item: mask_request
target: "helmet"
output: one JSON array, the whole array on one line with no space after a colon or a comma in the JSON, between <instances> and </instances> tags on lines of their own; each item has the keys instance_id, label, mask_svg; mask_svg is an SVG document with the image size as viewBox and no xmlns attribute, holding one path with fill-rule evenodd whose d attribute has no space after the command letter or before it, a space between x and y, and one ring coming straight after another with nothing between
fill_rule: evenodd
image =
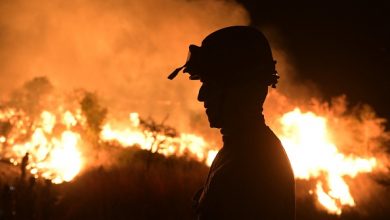
<instances>
[{"instance_id":1,"label":"helmet","mask_svg":"<svg viewBox=\"0 0 390 220\"><path fill-rule=\"evenodd\" d=\"M263 34L255 28L248 26L231 26L216 31L207 36L202 42L201 46L189 45L189 56L186 63L181 67L178 68L167 78L172 79L184 68L183 72L190 74L190 79L194 80L199 79L203 81L216 81L237 83L241 81L245 82L252 81L270 85L275 86L279 77L275 69L275 65L276 61L273 60L271 49L267 40Z\"/></svg>"}]
</instances>

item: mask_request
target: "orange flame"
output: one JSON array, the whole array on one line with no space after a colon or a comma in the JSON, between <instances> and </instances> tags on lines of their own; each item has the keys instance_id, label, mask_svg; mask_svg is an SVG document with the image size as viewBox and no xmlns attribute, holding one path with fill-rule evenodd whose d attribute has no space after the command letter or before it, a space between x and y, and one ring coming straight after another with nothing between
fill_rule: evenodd
<instances>
[{"instance_id":1,"label":"orange flame","mask_svg":"<svg viewBox=\"0 0 390 220\"><path fill-rule=\"evenodd\" d=\"M80 134L71 131L72 126L76 125L76 120L72 113L68 111L63 114L63 122L58 122L56 116L48 111L44 111L40 114L40 118L33 123L30 123L30 119L23 112L12 109L7 109L4 111L0 112L0 120L6 119L14 123L15 129L11 131L7 137L2 137L2 143L10 146L10 150L2 153L7 157L10 158L10 162L17 166L22 157L28 152L30 161L27 167L33 175L51 179L53 183L60 183L71 180L79 173L82 168L83 162L82 156L79 150L80 138ZM65 130L56 135L53 131L58 124L62 124L66 126ZM24 137L30 130L32 133L30 138Z\"/></svg>"},{"instance_id":2,"label":"orange flame","mask_svg":"<svg viewBox=\"0 0 390 220\"><path fill-rule=\"evenodd\" d=\"M142 130L140 127L140 121L138 113L130 113L129 118L131 126L127 127L118 126L115 128L109 123L104 125L100 136L103 141L117 141L123 146L131 146L138 145L142 149L153 151L165 155L165 156L174 155L180 156L189 153L191 157L199 161L204 161L208 164L210 164L215 156L217 150L212 150L207 142L201 137L191 134L186 134L184 133L180 134L176 137L170 137L163 134L158 134L154 136L148 131ZM158 141L158 148L154 145Z\"/></svg>"},{"instance_id":3,"label":"orange flame","mask_svg":"<svg viewBox=\"0 0 390 220\"><path fill-rule=\"evenodd\" d=\"M342 154L332 140L326 117L319 116L311 112L303 113L298 107L292 111L286 113L280 117L280 123L278 129L274 129L282 142L290 159L296 178L306 180L313 179L317 181L315 191L319 203L330 213L340 215L344 206L352 207L356 205L347 183L344 178L349 177L353 178L360 173L372 172L379 162L373 157L362 158L357 156ZM64 181L71 181L83 168L88 158L84 158L81 152L81 135L75 131L77 126L85 126L85 121L80 110L72 111L64 111L60 114L54 114L48 111L43 111L40 115L39 119L35 121L28 117L24 112L13 109L0 110L0 120L9 120L16 128L6 137L0 137L0 143L11 146L11 152L0 152L8 157L16 166L27 151L31 154L31 161L28 168L32 174L50 179L55 183L60 183ZM191 134L182 133L171 136L160 133L155 134L142 128L138 113L131 113L124 127L111 121L103 125L99 138L104 141L114 141L125 147L138 146L143 149L169 156L174 155L180 156L187 155L210 166L218 151L210 146L202 137ZM26 139L30 130L32 133L30 138ZM58 133L57 129L60 124L62 127Z\"/></svg>"},{"instance_id":4,"label":"orange flame","mask_svg":"<svg viewBox=\"0 0 390 220\"><path fill-rule=\"evenodd\" d=\"M316 194L320 203L332 214L341 214L343 206L355 206L355 202L350 192L348 185L343 178L347 176L354 178L359 173L371 172L377 164L377 160L373 157L369 158L362 158L351 155L346 156L340 152L337 147L332 141L330 137L326 118L318 116L311 112L303 113L297 107L296 109L283 115L280 120L282 127L281 132L279 136L290 159L294 172L296 178L303 179L318 178L325 175L326 183L319 179L316 186ZM325 184L329 190L323 189Z\"/></svg>"},{"instance_id":5,"label":"orange flame","mask_svg":"<svg viewBox=\"0 0 390 220\"><path fill-rule=\"evenodd\" d=\"M365 173L370 172L377 166L377 161L374 157L362 158L352 155L345 155L339 151L337 147L332 141L329 134L330 130L327 125L327 119L311 112L303 113L297 107L295 110L285 113L280 119L280 129L276 129L291 162L295 174L295 178L308 180L313 179L317 180L315 193L319 202L329 213L340 215L344 206L356 206L355 201L350 192L349 186L344 179L346 177L354 177L360 173ZM166 155L183 155L184 151L190 152L194 158L205 163L210 166L218 151L215 149L210 148L209 144L205 142L203 138L188 134L182 134L178 137L174 138L168 138L161 135L153 138L139 128L139 118L137 113L130 113L130 120L131 127L114 129L108 124L105 125L101 134L101 139L109 141L115 140L124 146L131 146L137 144L143 149L151 150L153 143L156 139L168 139L163 143L164 147L161 147L157 152ZM325 181L319 178L325 176Z\"/></svg>"}]
</instances>

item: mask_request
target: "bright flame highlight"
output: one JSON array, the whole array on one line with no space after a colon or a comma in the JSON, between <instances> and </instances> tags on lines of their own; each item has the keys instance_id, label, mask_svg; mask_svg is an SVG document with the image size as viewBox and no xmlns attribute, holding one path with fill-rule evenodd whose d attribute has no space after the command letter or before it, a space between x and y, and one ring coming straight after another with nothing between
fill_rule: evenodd
<instances>
[{"instance_id":1,"label":"bright flame highlight","mask_svg":"<svg viewBox=\"0 0 390 220\"><path fill-rule=\"evenodd\" d=\"M316 193L319 202L332 214L341 214L343 206L355 206L355 202L350 192L348 184L345 181L344 177L355 177L357 174L371 172L377 164L376 158L361 158L351 155L345 155L339 151L337 147L331 140L326 118L318 116L311 112L303 113L297 108L292 111L284 114L280 120L282 126L281 131L278 135L288 155L294 171L295 177L299 179L306 179L317 178ZM318 178L325 177L325 181ZM324 186L329 189L325 190Z\"/></svg>"},{"instance_id":2,"label":"bright flame highlight","mask_svg":"<svg viewBox=\"0 0 390 220\"><path fill-rule=\"evenodd\" d=\"M326 117L317 115L312 112L304 113L297 107L292 111L286 113L280 117L280 124L274 129L282 142L287 153L297 179L312 180L316 181L315 189L311 190L310 194L314 193L319 203L330 213L340 215L344 206L352 207L356 205L345 177L353 178L360 173L371 172L377 165L377 160L373 157L362 158L354 155L346 155L341 152L332 140ZM85 118L80 109L72 110L62 110L56 113L45 110L34 120L22 111L11 108L2 108L0 112L0 122L10 123L13 127L6 135L0 136L1 155L15 165L19 164L27 151L31 156L27 167L32 175L51 179L53 183L61 183L65 181L70 181L79 174L88 158L84 158L81 152L82 148L82 135L79 131L85 130ZM100 140L108 142L115 142L124 147L138 146L142 149L168 156L173 155L193 158L210 166L218 151L214 148L201 137L193 134L179 133L168 129L168 133L163 129L158 130L158 125L154 124L148 128L144 127L145 121L141 120L138 113L130 113L127 121L122 121L120 125L112 120L104 124L100 133ZM156 127L156 130L150 129Z\"/></svg>"},{"instance_id":3,"label":"bright flame highlight","mask_svg":"<svg viewBox=\"0 0 390 220\"><path fill-rule=\"evenodd\" d=\"M71 130L77 123L75 118L69 110L62 115L63 121L61 122L57 121L57 116L48 111L43 111L37 120L33 121L22 112L10 108L0 112L0 120L10 122L10 130L8 136L2 138L3 147L5 152L1 152L5 158L9 158L10 162L16 165L20 164L23 157L29 152L28 164L26 168L36 177L41 176L57 184L66 181L70 181L81 171L83 164L83 160L80 151L80 135ZM27 137L30 130L31 136ZM56 127L60 127L57 132Z\"/></svg>"},{"instance_id":4,"label":"bright flame highlight","mask_svg":"<svg viewBox=\"0 0 390 220\"><path fill-rule=\"evenodd\" d=\"M108 123L104 125L100 137L103 141L115 141L126 147L137 145L142 149L162 154L166 156L174 155L179 156L187 155L199 161L203 161L207 164L211 164L213 159L212 155L217 151L209 153L210 149L211 149L208 143L201 137L191 134L182 133L172 136L165 135L162 133L154 133L150 131L140 128L140 119L138 113L130 113L129 118L130 126L125 127L119 126L115 127Z\"/></svg>"}]
</instances>

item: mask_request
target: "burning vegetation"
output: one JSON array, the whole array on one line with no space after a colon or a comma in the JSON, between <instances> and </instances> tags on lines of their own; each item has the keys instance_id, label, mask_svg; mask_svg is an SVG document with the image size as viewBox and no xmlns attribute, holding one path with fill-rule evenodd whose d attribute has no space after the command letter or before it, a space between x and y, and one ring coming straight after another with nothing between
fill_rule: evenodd
<instances>
[{"instance_id":1,"label":"burning vegetation","mask_svg":"<svg viewBox=\"0 0 390 220\"><path fill-rule=\"evenodd\" d=\"M34 213L36 219L99 219L191 219L191 196L204 181L207 171L220 146L202 119L201 106L194 105L198 87L187 80L171 84L164 76L172 68L171 63L181 63L189 44L199 42L205 34L224 26L249 24L249 15L242 6L233 1L128 0L97 1L85 0L64 2L59 0L41 0L37 1L4 1L0 3L1 50L0 73L4 80L0 80L0 184L2 191L0 203L0 218L9 214L23 220L20 213ZM372 109L364 105L355 107L348 106L345 96L328 102L316 100L307 94L298 100L293 98L296 92L292 91L282 93L271 90L265 105L264 112L267 123L282 141L295 171L297 199L297 220L360 219L388 219L390 207L388 162L389 150L389 132L385 130L385 120L377 117ZM283 91L292 71L271 42L282 78L277 91ZM56 83L54 87L46 77L35 77L37 72L46 75ZM14 90L15 86L31 78L21 88ZM163 117L168 112L172 117ZM81 87L86 89L67 90Z\"/></svg>"},{"instance_id":2,"label":"burning vegetation","mask_svg":"<svg viewBox=\"0 0 390 220\"><path fill-rule=\"evenodd\" d=\"M23 87L12 94L10 98L1 104L0 113L0 154L2 162L22 167L22 174L26 169L33 178L46 179L56 184L71 182L75 178L99 167L112 167L117 149L135 148L149 152L147 157L143 157L148 171L156 156L183 158L187 161L192 159L209 167L219 148L213 145L199 134L181 133L166 123L166 117L160 124L151 118L143 119L135 112L128 114L128 118L114 118L107 108L102 106L96 94L81 90L76 90L67 95L59 94L45 77L38 77L25 83ZM350 210L365 203L366 195L376 194L371 186L366 186L364 194L358 188L362 179L372 185L376 183L374 177L385 177L388 173L386 147L390 137L384 126L384 120L376 117L372 110L367 107L362 107L351 110L346 109L345 97L340 97L330 104L313 101L309 105L285 106L286 112L272 113L269 124L281 140L289 157L298 183L297 187L298 197L311 197L317 199L315 203L319 209L334 215L341 215L344 209ZM282 103L285 97L272 91L269 103ZM21 182L25 177L23 173Z\"/></svg>"}]
</instances>

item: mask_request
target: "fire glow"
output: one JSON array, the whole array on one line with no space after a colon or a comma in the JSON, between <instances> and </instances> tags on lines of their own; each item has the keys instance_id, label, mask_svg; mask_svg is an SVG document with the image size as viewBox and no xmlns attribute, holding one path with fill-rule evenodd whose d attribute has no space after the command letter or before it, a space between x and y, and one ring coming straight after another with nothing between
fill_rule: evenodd
<instances>
[{"instance_id":1,"label":"fire glow","mask_svg":"<svg viewBox=\"0 0 390 220\"><path fill-rule=\"evenodd\" d=\"M360 173L372 172L377 164L377 159L370 157L365 158L341 153L331 139L326 117L317 115L311 112L304 113L298 108L284 114L279 119L280 125L275 131L281 140L290 159L296 179L316 180L316 188L310 192L315 194L319 203L330 213L340 215L343 207L348 206L352 207L356 205L355 201L350 191L350 187L344 178L348 176L352 179ZM85 119L80 110L71 111L67 110L57 114L47 111L43 111L38 118L34 121L23 112L12 109L3 109L0 113L0 120L10 122L14 128L7 136L0 137L3 146L10 146L12 151L0 152L4 158L9 158L15 165L19 164L26 152L30 152L30 162L27 167L31 174L52 180L53 183L60 183L64 181L71 181L83 169L88 157L82 154L83 147L82 136L79 127L85 127ZM105 142L115 142L124 147L138 146L142 149L168 156L172 155L181 156L186 156L204 163L210 166L218 150L214 148L201 137L193 134L175 133L169 135L148 130L141 126L141 120L138 113L130 113L128 118L120 123L110 120L103 124L99 139Z\"/></svg>"},{"instance_id":2,"label":"fire glow","mask_svg":"<svg viewBox=\"0 0 390 220\"><path fill-rule=\"evenodd\" d=\"M211 150L209 144L201 137L191 134L186 134L184 133L170 136L162 134L154 134L150 131L140 129L140 121L138 113L130 113L129 116L130 126L125 127L121 126L116 127L108 123L104 125L101 134L101 139L105 141L115 141L126 147L137 145L142 149L168 156L172 155L181 156L185 154L189 154L189 156L205 163L210 166L216 154L216 150Z\"/></svg>"},{"instance_id":3,"label":"fire glow","mask_svg":"<svg viewBox=\"0 0 390 220\"><path fill-rule=\"evenodd\" d=\"M318 180L316 186L316 193L318 200L330 213L337 214L341 214L341 210L342 206L355 206L355 202L350 192L349 186L343 178L347 176L353 178L359 173L371 172L375 167L377 163L376 158L362 158L354 156L347 156L338 151L338 147L330 140L326 118L318 116L311 112L302 113L298 107L296 109L283 115L280 120L282 125L282 132L279 136L288 155L294 171L295 178L303 179L318 178L321 176L325 176L325 183L322 180ZM328 190L323 189L325 184Z\"/></svg>"},{"instance_id":4,"label":"fire glow","mask_svg":"<svg viewBox=\"0 0 390 220\"><path fill-rule=\"evenodd\" d=\"M62 115L62 121L57 122L57 116L47 111L43 111L38 119L32 121L24 112L13 109L6 109L0 112L0 120L10 122L14 127L6 137L2 137L3 148L2 156L9 158L11 163L18 165L26 153L29 153L29 163L27 167L34 176L41 176L47 179L51 179L53 183L59 183L72 180L80 171L82 167L83 160L80 151L80 135L71 129L75 124L76 118L71 112L67 111ZM58 129L59 125L65 126ZM7 150L10 145L11 150ZM60 131L53 131L57 129Z\"/></svg>"}]
</instances>

